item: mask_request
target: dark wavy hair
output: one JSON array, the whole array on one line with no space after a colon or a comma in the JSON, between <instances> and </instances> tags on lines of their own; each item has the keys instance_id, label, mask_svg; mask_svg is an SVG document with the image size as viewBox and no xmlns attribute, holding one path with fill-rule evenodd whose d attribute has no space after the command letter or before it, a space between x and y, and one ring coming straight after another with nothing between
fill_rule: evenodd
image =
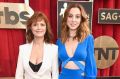
<instances>
[{"instance_id":1,"label":"dark wavy hair","mask_svg":"<svg viewBox=\"0 0 120 79\"><path fill-rule=\"evenodd\" d=\"M81 5L77 3L71 3L71 5L70 3L65 11L64 16L62 20L61 34L61 39L64 44L67 39L68 39L69 35L69 30L68 26L66 22L67 22L67 17L68 19L69 12L71 9L72 8L78 8L80 10L81 14L81 22L78 28L77 27L76 36L73 38L77 38L79 42L81 42L86 38L89 33L90 35L90 32L88 24L89 24L88 21L88 17L85 11L85 10L82 5Z\"/></svg>"},{"instance_id":2,"label":"dark wavy hair","mask_svg":"<svg viewBox=\"0 0 120 79\"><path fill-rule=\"evenodd\" d=\"M53 43L52 39L53 41L53 34L51 30L51 27L49 21L47 17L44 13L40 12L36 12L28 19L27 23L27 27L26 38L29 44L30 43L33 41L34 37L33 32L32 34L31 27L32 23L36 22L40 19L41 21L43 19L45 21L46 25L46 32L44 36L44 41L47 43Z\"/></svg>"}]
</instances>

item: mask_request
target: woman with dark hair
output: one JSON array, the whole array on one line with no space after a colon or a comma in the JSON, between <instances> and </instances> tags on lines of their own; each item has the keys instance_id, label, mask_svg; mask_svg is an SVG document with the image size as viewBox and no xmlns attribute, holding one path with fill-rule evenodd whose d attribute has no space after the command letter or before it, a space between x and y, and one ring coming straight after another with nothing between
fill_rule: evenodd
<instances>
[{"instance_id":1,"label":"woman with dark hair","mask_svg":"<svg viewBox=\"0 0 120 79\"><path fill-rule=\"evenodd\" d=\"M61 38L57 40L58 50L59 64L61 64L61 70L60 74L59 79L84 79L84 78L88 79L92 79L96 78L97 74L97 68L94 56L94 39L92 35L90 32L88 24L88 17L83 6L77 3L70 3L65 11L64 16L62 22L61 34Z\"/></svg>"},{"instance_id":2,"label":"woman with dark hair","mask_svg":"<svg viewBox=\"0 0 120 79\"><path fill-rule=\"evenodd\" d=\"M41 12L35 12L33 16L32 17L28 19L27 24L27 31L26 36L28 44L20 45L19 52L17 67L16 72L15 79L58 79L58 47L52 43L52 39L53 35L52 34L50 25L48 20L45 14Z\"/></svg>"}]
</instances>

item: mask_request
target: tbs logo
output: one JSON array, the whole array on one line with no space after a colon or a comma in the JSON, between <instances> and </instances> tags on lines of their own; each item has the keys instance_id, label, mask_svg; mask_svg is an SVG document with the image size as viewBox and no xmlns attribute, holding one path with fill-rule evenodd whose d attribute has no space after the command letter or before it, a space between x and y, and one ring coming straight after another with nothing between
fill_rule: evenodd
<instances>
[{"instance_id":1,"label":"tbs logo","mask_svg":"<svg viewBox=\"0 0 120 79\"><path fill-rule=\"evenodd\" d=\"M26 24L25 26L27 20L28 20L30 16L34 13L32 9L28 6L22 3L0 3L0 28L16 28L25 29Z\"/></svg>"}]
</instances>

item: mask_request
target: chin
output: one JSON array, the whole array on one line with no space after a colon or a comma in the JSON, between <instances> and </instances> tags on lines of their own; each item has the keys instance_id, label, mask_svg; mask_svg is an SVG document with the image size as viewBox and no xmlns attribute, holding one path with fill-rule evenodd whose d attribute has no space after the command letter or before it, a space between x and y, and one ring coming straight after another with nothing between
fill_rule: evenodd
<instances>
[{"instance_id":1,"label":"chin","mask_svg":"<svg viewBox=\"0 0 120 79\"><path fill-rule=\"evenodd\" d=\"M40 38L44 37L44 35L37 35L34 37Z\"/></svg>"},{"instance_id":2,"label":"chin","mask_svg":"<svg viewBox=\"0 0 120 79\"><path fill-rule=\"evenodd\" d=\"M77 28L71 28L71 30L77 30Z\"/></svg>"},{"instance_id":3,"label":"chin","mask_svg":"<svg viewBox=\"0 0 120 79\"><path fill-rule=\"evenodd\" d=\"M77 27L70 27L71 30L73 30L77 29Z\"/></svg>"}]
</instances>

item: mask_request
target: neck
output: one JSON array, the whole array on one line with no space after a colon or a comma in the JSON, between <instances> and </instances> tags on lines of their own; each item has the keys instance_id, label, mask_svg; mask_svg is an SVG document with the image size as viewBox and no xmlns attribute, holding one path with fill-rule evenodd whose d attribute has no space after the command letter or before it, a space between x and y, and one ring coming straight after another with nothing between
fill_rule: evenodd
<instances>
[{"instance_id":1,"label":"neck","mask_svg":"<svg viewBox=\"0 0 120 79\"><path fill-rule=\"evenodd\" d=\"M74 38L76 34L76 30L70 30L69 32L69 36L70 38Z\"/></svg>"},{"instance_id":2,"label":"neck","mask_svg":"<svg viewBox=\"0 0 120 79\"><path fill-rule=\"evenodd\" d=\"M36 45L40 45L44 43L44 38L34 38L33 43Z\"/></svg>"}]
</instances>

